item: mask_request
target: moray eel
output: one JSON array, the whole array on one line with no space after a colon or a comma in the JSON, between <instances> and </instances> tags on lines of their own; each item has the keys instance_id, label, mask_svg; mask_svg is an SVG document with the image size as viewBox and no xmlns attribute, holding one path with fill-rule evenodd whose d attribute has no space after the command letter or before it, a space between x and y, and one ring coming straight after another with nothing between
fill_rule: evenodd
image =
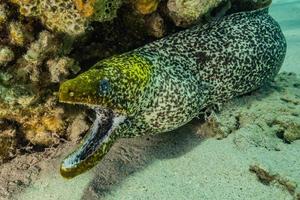
<instances>
[{"instance_id":1,"label":"moray eel","mask_svg":"<svg viewBox=\"0 0 300 200\"><path fill-rule=\"evenodd\" d=\"M268 13L268 8L258 10L236 13L213 21L205 25L197 25L189 29L164 38L127 53L106 59L97 63L87 71L72 79L61 84L59 92L60 102L86 105L95 110L96 118L89 131L77 149L62 161L60 171L63 177L71 178L82 173L96 165L105 155L118 138L160 133L170 131L184 125L200 114L202 110L212 105L221 103L254 90L274 78L283 63L286 51L286 42L283 34L278 24Z\"/></svg>"}]
</instances>

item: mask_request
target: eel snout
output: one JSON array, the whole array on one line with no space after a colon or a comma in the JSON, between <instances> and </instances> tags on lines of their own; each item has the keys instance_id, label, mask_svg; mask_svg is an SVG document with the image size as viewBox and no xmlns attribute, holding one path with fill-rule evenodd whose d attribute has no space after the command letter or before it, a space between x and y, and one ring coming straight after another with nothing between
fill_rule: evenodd
<instances>
[{"instance_id":1,"label":"eel snout","mask_svg":"<svg viewBox=\"0 0 300 200\"><path fill-rule=\"evenodd\" d=\"M63 160L61 164L60 171L61 175L66 178L72 178L90 169L96 165L98 161L102 159L109 150L117 138L117 137L114 133L115 128L119 126L122 122L123 123L126 117L117 115L110 109L100 109L96 108L98 109L94 109L96 114L95 120L78 148L72 153Z\"/></svg>"}]
</instances>

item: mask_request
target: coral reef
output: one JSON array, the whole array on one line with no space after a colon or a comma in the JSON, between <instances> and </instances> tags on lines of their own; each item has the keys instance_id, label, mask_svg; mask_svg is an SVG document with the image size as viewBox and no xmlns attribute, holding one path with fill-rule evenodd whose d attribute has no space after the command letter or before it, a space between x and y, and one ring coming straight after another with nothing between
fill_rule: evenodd
<instances>
[{"instance_id":1,"label":"coral reef","mask_svg":"<svg viewBox=\"0 0 300 200\"><path fill-rule=\"evenodd\" d=\"M59 135L63 134L64 125L63 110L55 102L55 95L53 95L56 89L51 84L62 80L72 73L77 73L79 70L73 59L63 56L63 52L67 50L64 46L64 39L55 34L43 29L37 21L25 19L17 14L15 7L7 2L0 5L0 13L2 21L0 44L0 119L1 124L0 129L1 137L0 142L1 146L0 155L0 160L6 160L13 157L8 155L14 155L21 152L15 151L29 144L34 145L49 146L58 143L59 139ZM18 142L20 138L26 142ZM10 124L14 124L13 128Z\"/></svg>"},{"instance_id":2,"label":"coral reef","mask_svg":"<svg viewBox=\"0 0 300 200\"><path fill-rule=\"evenodd\" d=\"M49 1L45 0L39 1L35 0L31 1L15 0L10 1L20 6L19 10L21 14L28 17L35 17L41 20L42 23L51 30L62 32L66 33L70 35L78 35L84 33L86 28L89 21L99 21L101 22L111 20L116 16L116 11L121 5L121 0L90 0L86 1L78 0L53 0Z\"/></svg>"}]
</instances>

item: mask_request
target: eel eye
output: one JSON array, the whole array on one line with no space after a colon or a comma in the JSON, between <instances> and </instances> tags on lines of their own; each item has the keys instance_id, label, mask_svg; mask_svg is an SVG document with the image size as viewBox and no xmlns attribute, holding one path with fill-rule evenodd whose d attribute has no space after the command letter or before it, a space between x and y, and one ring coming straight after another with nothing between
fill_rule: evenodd
<instances>
[{"instance_id":1,"label":"eel eye","mask_svg":"<svg viewBox=\"0 0 300 200\"><path fill-rule=\"evenodd\" d=\"M104 79L100 81L99 86L99 90L100 94L107 94L109 92L110 88L110 84L108 80L106 79Z\"/></svg>"}]
</instances>

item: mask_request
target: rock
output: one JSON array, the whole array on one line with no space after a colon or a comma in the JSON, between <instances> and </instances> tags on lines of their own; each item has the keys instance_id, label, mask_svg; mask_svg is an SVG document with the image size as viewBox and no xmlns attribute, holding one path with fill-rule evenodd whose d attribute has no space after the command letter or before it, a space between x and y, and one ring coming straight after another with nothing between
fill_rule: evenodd
<instances>
[{"instance_id":1,"label":"rock","mask_svg":"<svg viewBox=\"0 0 300 200\"><path fill-rule=\"evenodd\" d=\"M253 165L248 169L252 172L255 173L261 182L265 184L269 184L272 182L277 182L284 187L292 194L294 194L296 189L297 185L295 182L291 181L288 180L275 173L276 174L272 174L272 172L270 172L270 169L266 169L265 167L258 165Z\"/></svg>"},{"instance_id":2,"label":"rock","mask_svg":"<svg viewBox=\"0 0 300 200\"><path fill-rule=\"evenodd\" d=\"M225 0L169 0L167 4L168 12L168 14L175 24L177 26L187 27L188 26L194 23L207 13L214 8L216 8L219 4L223 2Z\"/></svg>"},{"instance_id":3,"label":"rock","mask_svg":"<svg viewBox=\"0 0 300 200\"><path fill-rule=\"evenodd\" d=\"M241 131L244 129L250 129L257 134L263 136L265 133L281 139L287 142L292 142L300 138L299 136L300 132L300 123L299 119L300 113L300 102L299 98L300 90L299 83L300 85L300 80L294 73L281 73L276 78L275 82L268 86L267 85L252 93L252 95L240 97L233 101L228 103L221 108L221 112L211 116L212 119L206 122L217 134L220 134L226 137L231 133L235 131Z\"/></svg>"},{"instance_id":4,"label":"rock","mask_svg":"<svg viewBox=\"0 0 300 200\"><path fill-rule=\"evenodd\" d=\"M279 129L282 131L278 132L278 136L283 138L286 142L292 142L298 139L300 139L300 117L298 116L288 116L282 115L284 116L278 116L274 122L275 127L277 124ZM299 103L298 105L300 105L300 100Z\"/></svg>"}]
</instances>

